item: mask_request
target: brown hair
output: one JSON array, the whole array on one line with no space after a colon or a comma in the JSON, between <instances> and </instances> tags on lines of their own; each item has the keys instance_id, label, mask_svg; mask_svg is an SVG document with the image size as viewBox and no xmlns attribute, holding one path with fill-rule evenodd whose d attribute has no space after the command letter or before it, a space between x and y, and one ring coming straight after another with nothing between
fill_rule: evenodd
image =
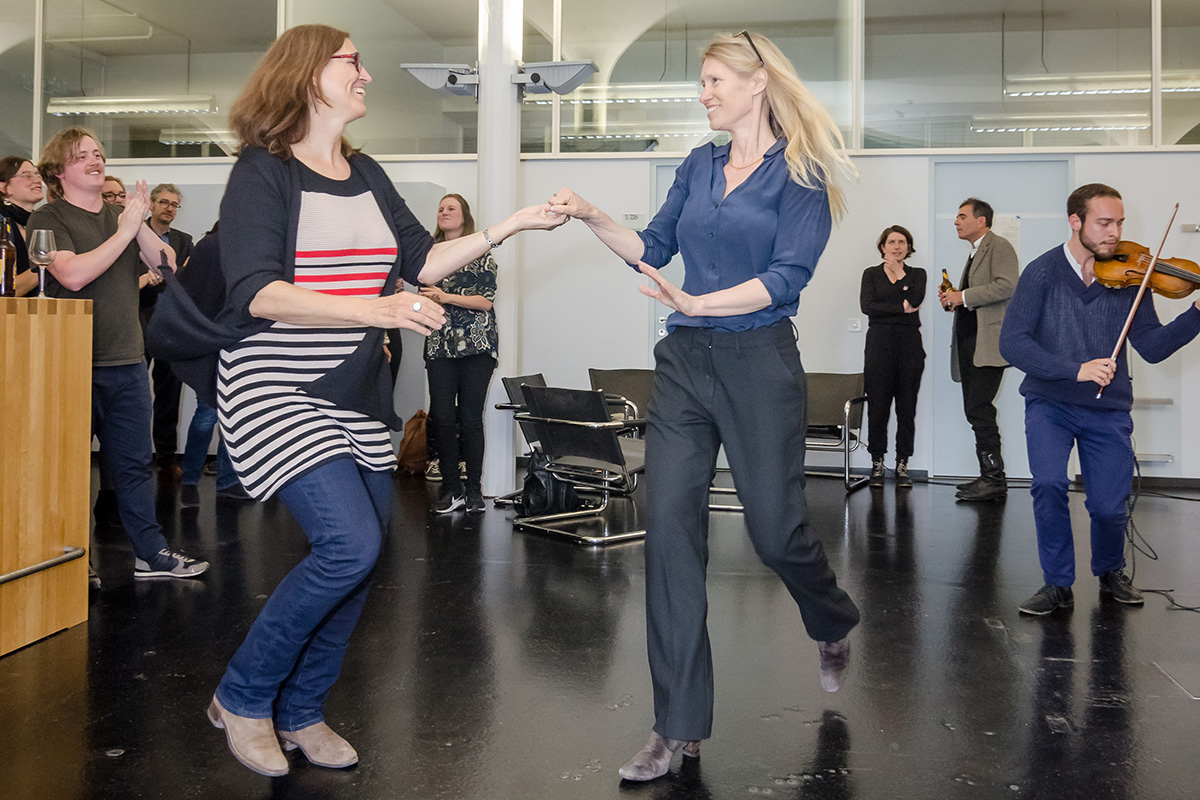
<instances>
[{"instance_id":1,"label":"brown hair","mask_svg":"<svg viewBox=\"0 0 1200 800\"><path fill-rule=\"evenodd\" d=\"M1098 196L1122 200L1121 194L1114 188L1105 184L1091 183L1080 187L1073 191L1067 201L1067 209L1068 217L1073 215L1078 217L1081 222L1086 221L1086 217L1090 207L1090 201Z\"/></svg>"},{"instance_id":2,"label":"brown hair","mask_svg":"<svg viewBox=\"0 0 1200 800\"><path fill-rule=\"evenodd\" d=\"M475 223L468 203L462 195L455 193L448 193L439 200L439 204L447 198L454 198L459 202L462 213L463 221L462 237L475 233ZM437 225L433 234L434 243L445 241L445 232Z\"/></svg>"},{"instance_id":3,"label":"brown hair","mask_svg":"<svg viewBox=\"0 0 1200 800\"><path fill-rule=\"evenodd\" d=\"M10 156L0 159L0 183L8 183L20 170L21 166L25 163L32 163L29 159L17 156ZM8 194L0 189L0 197L4 197Z\"/></svg>"},{"instance_id":4,"label":"brown hair","mask_svg":"<svg viewBox=\"0 0 1200 800\"><path fill-rule=\"evenodd\" d=\"M884 229L880 235L877 242L877 248L882 257L884 253L884 246L887 240L892 233L897 233L903 236L907 242L907 253L906 258L911 256L916 252L913 243L913 238L911 232L903 226L897 225L893 225Z\"/></svg>"},{"instance_id":5,"label":"brown hair","mask_svg":"<svg viewBox=\"0 0 1200 800\"><path fill-rule=\"evenodd\" d=\"M274 155L290 158L292 146L305 138L309 131L310 114L315 102L329 105L317 82L317 77L329 60L349 37L348 33L327 25L311 24L289 28L274 41L255 69L241 94L230 109L229 123L239 140L239 150L248 147L263 147ZM342 137L341 154L347 158L357 151Z\"/></svg>"},{"instance_id":6,"label":"brown hair","mask_svg":"<svg viewBox=\"0 0 1200 800\"><path fill-rule=\"evenodd\" d=\"M842 183L857 176L857 171L846 152L842 135L831 115L798 76L791 62L774 43L760 33L720 34L704 50L703 59L713 58L746 79L760 69L765 69L768 78L765 94L769 122L773 135L788 140L784 153L791 178L798 184L807 188L823 188L827 191L833 218L838 221L846 210L846 201Z\"/></svg>"},{"instance_id":7,"label":"brown hair","mask_svg":"<svg viewBox=\"0 0 1200 800\"><path fill-rule=\"evenodd\" d=\"M106 160L104 148L98 138L89 130L80 126L72 126L58 132L44 148L37 168L46 186L49 197L53 200L63 199L63 190L58 175L62 174L67 164L71 161L82 138L91 137L100 151L102 160Z\"/></svg>"},{"instance_id":8,"label":"brown hair","mask_svg":"<svg viewBox=\"0 0 1200 800\"><path fill-rule=\"evenodd\" d=\"M125 191L126 187L122 180L118 177L110 174L106 174L105 178L105 182L111 181L115 182L120 186L122 191Z\"/></svg>"}]
</instances>

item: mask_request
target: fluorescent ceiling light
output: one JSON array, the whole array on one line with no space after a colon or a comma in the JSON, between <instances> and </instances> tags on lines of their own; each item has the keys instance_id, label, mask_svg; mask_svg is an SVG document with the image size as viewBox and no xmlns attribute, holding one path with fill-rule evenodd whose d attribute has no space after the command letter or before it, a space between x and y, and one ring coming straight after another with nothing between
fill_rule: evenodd
<instances>
[{"instance_id":1,"label":"fluorescent ceiling light","mask_svg":"<svg viewBox=\"0 0 1200 800\"><path fill-rule=\"evenodd\" d=\"M652 104L696 103L699 96L699 85L694 82L676 83L626 84L586 84L579 87L561 102L568 105L627 105ZM554 103L553 99L537 99L526 96L524 100L525 104L548 105Z\"/></svg>"},{"instance_id":2,"label":"fluorescent ceiling light","mask_svg":"<svg viewBox=\"0 0 1200 800\"><path fill-rule=\"evenodd\" d=\"M47 113L57 116L105 115L112 116L130 116L176 114L200 115L217 113L213 95L177 95L173 96L134 97L63 97L50 99L47 105Z\"/></svg>"},{"instance_id":3,"label":"fluorescent ceiling light","mask_svg":"<svg viewBox=\"0 0 1200 800\"><path fill-rule=\"evenodd\" d=\"M1151 87L1151 77L1149 72L1128 72L1124 73L1098 73L1082 75L1024 75L1010 76L1005 79L1004 93L1006 97L1019 98L1041 98L1045 97L1149 94ZM1200 92L1200 71L1166 71L1162 77L1162 92L1167 93L1179 93Z\"/></svg>"},{"instance_id":4,"label":"fluorescent ceiling light","mask_svg":"<svg viewBox=\"0 0 1200 800\"><path fill-rule=\"evenodd\" d=\"M970 131L977 133L1097 131L1146 130L1150 127L1149 115L1143 113L1113 114L1024 114L980 115L971 117Z\"/></svg>"},{"instance_id":5,"label":"fluorescent ceiling light","mask_svg":"<svg viewBox=\"0 0 1200 800\"><path fill-rule=\"evenodd\" d=\"M231 148L236 147L237 141L234 133L230 130L186 129L174 128L167 128L160 131L159 142L165 145L190 145L211 143Z\"/></svg>"}]
</instances>

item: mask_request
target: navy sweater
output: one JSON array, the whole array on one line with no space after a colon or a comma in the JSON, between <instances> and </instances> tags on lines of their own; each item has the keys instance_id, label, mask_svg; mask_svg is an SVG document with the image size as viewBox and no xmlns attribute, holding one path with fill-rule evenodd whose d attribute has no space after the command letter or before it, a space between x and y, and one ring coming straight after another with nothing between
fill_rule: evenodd
<instances>
[{"instance_id":1,"label":"navy sweater","mask_svg":"<svg viewBox=\"0 0 1200 800\"><path fill-rule=\"evenodd\" d=\"M1008 306L1000 338L1000 354L1013 365L1027 374L1020 387L1021 394L1099 409L1128 410L1132 407L1132 384L1124 345L1118 355L1115 378L1096 400L1097 384L1076 381L1082 363L1111 355L1137 293L1137 288L1110 289L1095 281L1086 288L1059 245L1026 266ZM1128 338L1141 356L1152 364L1164 360L1200 333L1200 311L1193 304L1168 325L1160 324L1150 291L1146 292L1135 316Z\"/></svg>"}]
</instances>

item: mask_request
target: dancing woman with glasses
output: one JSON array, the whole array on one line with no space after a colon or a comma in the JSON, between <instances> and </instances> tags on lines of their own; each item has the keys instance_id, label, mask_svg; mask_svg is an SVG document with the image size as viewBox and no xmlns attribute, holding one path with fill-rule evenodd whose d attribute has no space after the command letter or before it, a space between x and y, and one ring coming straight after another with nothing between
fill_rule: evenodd
<instances>
[{"instance_id":1,"label":"dancing woman with glasses","mask_svg":"<svg viewBox=\"0 0 1200 800\"><path fill-rule=\"evenodd\" d=\"M401 426L392 406L392 385L383 354L383 330L404 327L424 335L443 326L446 317L438 304L409 292L384 293L402 278L410 284L431 284L488 252L497 243L521 230L554 228L566 220L541 205L524 209L479 233L435 245L377 163L351 148L343 135L347 124L366 115L367 87L372 81L345 32L319 24L288 29L269 49L229 114L241 150L221 203L219 241L228 295L217 324L234 333L221 344L215 384L196 386L216 408L229 455L246 490L260 500L277 494L308 537L312 550L278 585L230 662L207 711L212 724L225 730L230 748L243 765L268 776L289 771L279 740L321 767L347 767L359 760L356 751L324 721L324 704L338 674L349 639L364 606L372 570L388 527L395 459L388 428Z\"/></svg>"},{"instance_id":2,"label":"dancing woman with glasses","mask_svg":"<svg viewBox=\"0 0 1200 800\"><path fill-rule=\"evenodd\" d=\"M41 176L31 161L15 156L0 158L0 217L9 218L12 241L17 251L16 276L14 286L16 297L35 293L38 283L37 273L30 268L25 237L28 220L36 205L44 200L44 188Z\"/></svg>"},{"instance_id":3,"label":"dancing woman with glasses","mask_svg":"<svg viewBox=\"0 0 1200 800\"><path fill-rule=\"evenodd\" d=\"M808 635L818 642L822 686L834 692L849 660L848 632L859 622L859 610L838 584L816 535L810 530L804 494L805 378L790 320L845 203L838 179L853 172L837 128L774 44L756 33L717 36L704 53L699 101L706 107L710 128L731 134L729 145L706 144L692 151L679 169L663 206L643 233L629 230L567 188L551 198L551 210L580 219L617 255L651 278L653 285L639 290L672 308L667 335L655 348L656 371L647 436L646 459L649 516L645 543L648 647L656 718L648 743L618 771L625 780L645 781L664 775L676 750L693 757L712 729L714 679L707 625L708 498L719 446L723 444L745 509L745 522L757 555L780 576L797 605ZM657 271L681 252L687 270L683 287L674 286Z\"/></svg>"}]
</instances>

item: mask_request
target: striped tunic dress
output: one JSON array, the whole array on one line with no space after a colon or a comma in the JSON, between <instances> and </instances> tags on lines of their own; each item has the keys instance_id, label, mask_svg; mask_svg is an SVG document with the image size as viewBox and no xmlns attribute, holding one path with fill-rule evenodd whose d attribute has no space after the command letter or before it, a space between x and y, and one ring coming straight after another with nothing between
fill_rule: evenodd
<instances>
[{"instance_id":1,"label":"striped tunic dress","mask_svg":"<svg viewBox=\"0 0 1200 800\"><path fill-rule=\"evenodd\" d=\"M352 354L366 335L366 329L312 327L275 322L270 328L250 336L220 354L218 377L219 421L232 463L246 490L257 499L266 499L288 482L336 459L350 457L367 469L382 471L394 469L395 461L389 430L382 422L306 394L305 385L320 378ZM326 294L367 298L379 297L398 252L395 239L366 183L355 174L345 181L334 181L303 167L301 205L296 246L295 285Z\"/></svg>"}]
</instances>

